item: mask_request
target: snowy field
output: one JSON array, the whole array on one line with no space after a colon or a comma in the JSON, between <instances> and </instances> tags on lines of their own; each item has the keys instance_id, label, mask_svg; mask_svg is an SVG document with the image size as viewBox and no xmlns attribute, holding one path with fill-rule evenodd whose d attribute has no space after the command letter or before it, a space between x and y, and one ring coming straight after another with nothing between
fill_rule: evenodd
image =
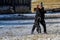
<instances>
[{"instance_id":1,"label":"snowy field","mask_svg":"<svg viewBox=\"0 0 60 40\"><path fill-rule=\"evenodd\" d=\"M30 35L31 34L31 30L34 22L34 20L7 20L5 21L0 21L0 36L19 36ZM46 23L47 30L48 34L60 34L60 18L54 18L56 19L52 18L54 19L45 19ZM43 28L41 24L42 32L43 34ZM36 30L34 33L35 34L37 34Z\"/></svg>"},{"instance_id":2,"label":"snowy field","mask_svg":"<svg viewBox=\"0 0 60 40\"><path fill-rule=\"evenodd\" d=\"M34 20L35 19L32 19L28 20L0 20L0 36L21 36L30 35L31 34L31 30L33 26ZM44 20L46 21L47 32L49 34L59 34L60 36L60 18L51 18L53 19L49 18ZM5 17L12 17L17 16L17 14L15 15L6 15L4 16L0 15L0 18ZM41 24L40 23L41 27L42 31L41 29L42 33L40 34L43 34L43 28ZM32 14L28 15L28 14L25 16L31 16L36 15L34 14L30 15ZM37 34L36 29L34 33L35 34ZM55 16L57 14L56 12ZM58 12L58 14L59 14L59 13ZM24 15L25 15L25 14L24 13Z\"/></svg>"}]
</instances>

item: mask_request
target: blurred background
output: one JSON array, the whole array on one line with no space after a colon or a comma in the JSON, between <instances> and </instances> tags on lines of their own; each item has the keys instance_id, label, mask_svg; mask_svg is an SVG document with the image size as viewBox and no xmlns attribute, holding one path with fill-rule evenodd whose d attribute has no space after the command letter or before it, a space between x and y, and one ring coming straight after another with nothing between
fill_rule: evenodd
<instances>
[{"instance_id":1,"label":"blurred background","mask_svg":"<svg viewBox=\"0 0 60 40\"><path fill-rule=\"evenodd\" d=\"M60 0L52 0L54 1L50 0L0 0L0 13L12 13L10 12L14 13L13 12L21 13L24 12L22 13L26 12L24 13L30 12L34 12L34 7L35 9L37 5L41 3L39 2L43 2L43 6L45 7L45 10L50 11L57 12L55 11L60 11Z\"/></svg>"}]
</instances>

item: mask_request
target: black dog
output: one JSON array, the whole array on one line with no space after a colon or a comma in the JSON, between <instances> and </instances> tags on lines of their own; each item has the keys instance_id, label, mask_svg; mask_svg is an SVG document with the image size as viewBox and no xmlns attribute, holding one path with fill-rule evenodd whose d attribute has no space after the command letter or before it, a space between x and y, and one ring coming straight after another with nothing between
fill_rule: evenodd
<instances>
[{"instance_id":1,"label":"black dog","mask_svg":"<svg viewBox=\"0 0 60 40\"><path fill-rule=\"evenodd\" d=\"M40 18L41 17L35 18L35 20L32 30L31 34L32 32L32 35L36 27L37 29L35 30L39 33L41 33L41 28L39 24Z\"/></svg>"}]
</instances>

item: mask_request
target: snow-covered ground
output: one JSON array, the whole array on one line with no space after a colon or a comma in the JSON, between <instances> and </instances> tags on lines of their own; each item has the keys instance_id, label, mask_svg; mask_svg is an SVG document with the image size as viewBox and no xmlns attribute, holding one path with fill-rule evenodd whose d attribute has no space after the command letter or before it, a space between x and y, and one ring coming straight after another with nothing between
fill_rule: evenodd
<instances>
[{"instance_id":1,"label":"snow-covered ground","mask_svg":"<svg viewBox=\"0 0 60 40\"><path fill-rule=\"evenodd\" d=\"M30 19L32 20L4 20L6 21L2 20L0 22L0 36L22 36L31 34L31 30L33 26L34 20ZM46 23L47 30L48 34L60 34L60 18L54 18L56 19L52 18L54 19L45 19ZM42 32L43 34L43 28L41 24ZM36 30L34 33L35 34L37 34Z\"/></svg>"},{"instance_id":2,"label":"snow-covered ground","mask_svg":"<svg viewBox=\"0 0 60 40\"><path fill-rule=\"evenodd\" d=\"M12 20L16 19L14 20L19 19L34 19L35 15L35 13L31 13L33 14L29 13L27 14L2 14L0 15L0 19L3 20L4 19L5 21L5 19L7 20L14 19ZM56 18L60 17L60 12L56 13L47 13L45 14L45 18L53 18L51 17Z\"/></svg>"},{"instance_id":3,"label":"snow-covered ground","mask_svg":"<svg viewBox=\"0 0 60 40\"><path fill-rule=\"evenodd\" d=\"M0 20L0 36L19 36L30 35L31 34L31 30L33 26L34 20L35 19L32 19L28 20ZM48 34L59 34L60 36L60 18L51 18L53 19L49 18L44 20L46 21L46 24ZM17 17L18 14L13 14L15 15L9 14L11 15L7 14L9 15L0 15L0 18L7 17ZM26 16L34 16L36 14L23 14ZM42 34L43 32L43 28L41 24ZM59 13L54 14L52 15L57 15L58 14L59 16ZM36 29L34 33L35 34L37 34ZM48 14L46 15L50 15L52 14Z\"/></svg>"}]
</instances>

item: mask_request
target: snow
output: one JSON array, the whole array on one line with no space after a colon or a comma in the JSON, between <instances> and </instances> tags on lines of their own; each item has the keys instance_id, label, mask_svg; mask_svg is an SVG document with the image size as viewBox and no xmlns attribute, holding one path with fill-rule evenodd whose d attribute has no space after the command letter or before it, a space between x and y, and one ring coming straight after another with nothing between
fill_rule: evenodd
<instances>
[{"instance_id":1,"label":"snow","mask_svg":"<svg viewBox=\"0 0 60 40\"><path fill-rule=\"evenodd\" d=\"M7 21L1 20L0 23L0 36L20 36L27 35L31 34L31 30L33 26L34 20L5 20ZM47 31L49 34L60 34L60 18L55 18L57 19L52 18L54 19L45 19L46 23ZM42 31L43 34L43 27L41 25ZM35 34L37 34L36 30L34 33Z\"/></svg>"},{"instance_id":2,"label":"snow","mask_svg":"<svg viewBox=\"0 0 60 40\"><path fill-rule=\"evenodd\" d=\"M0 36L24 36L24 35L30 35L31 34L31 30L33 26L33 23L34 23L34 19L30 19L30 20L0 20ZM51 19L51 18L50 19L49 18L48 19L45 19L46 22L47 32L48 32L48 34L60 34L60 18L53 18ZM11 15L11 14L10 15L3 15L4 16L0 15L0 17L17 17L18 14ZM33 14L31 15L31 14L29 15L29 14L24 14L25 16L34 16L35 14ZM43 34L43 28L41 24L41 28L42 28L42 34ZM36 29L35 31L34 34L37 34ZM51 15L57 15L57 14L51 14ZM47 14L47 15L50 15L50 14ZM22 14L21 14L22 15ZM58 14L59 15L59 14ZM11 15L11 16L10 15Z\"/></svg>"}]
</instances>

